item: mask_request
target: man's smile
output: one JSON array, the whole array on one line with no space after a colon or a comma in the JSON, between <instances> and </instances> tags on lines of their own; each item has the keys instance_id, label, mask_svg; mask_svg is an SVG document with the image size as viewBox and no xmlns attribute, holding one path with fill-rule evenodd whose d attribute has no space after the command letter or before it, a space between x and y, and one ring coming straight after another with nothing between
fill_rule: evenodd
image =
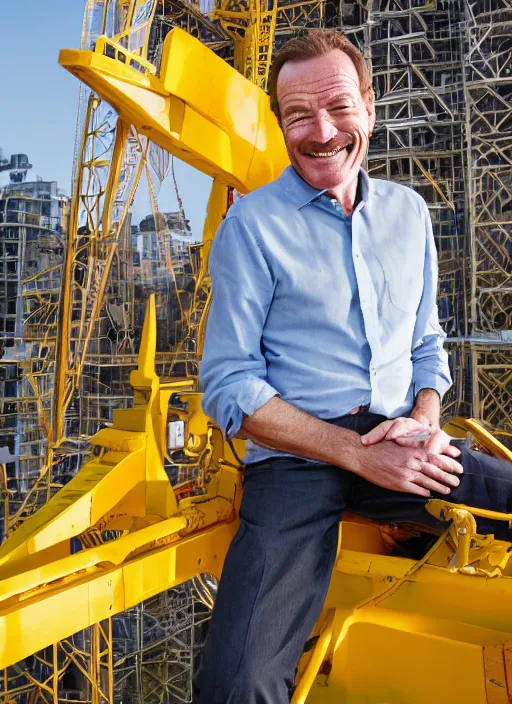
<instances>
[{"instance_id":1,"label":"man's smile","mask_svg":"<svg viewBox=\"0 0 512 704\"><path fill-rule=\"evenodd\" d=\"M343 146L340 145L330 150L322 151L308 151L305 155L310 157L317 158L326 158L335 156L339 154L340 152L345 151L349 154L351 152L353 147L353 142Z\"/></svg>"}]
</instances>

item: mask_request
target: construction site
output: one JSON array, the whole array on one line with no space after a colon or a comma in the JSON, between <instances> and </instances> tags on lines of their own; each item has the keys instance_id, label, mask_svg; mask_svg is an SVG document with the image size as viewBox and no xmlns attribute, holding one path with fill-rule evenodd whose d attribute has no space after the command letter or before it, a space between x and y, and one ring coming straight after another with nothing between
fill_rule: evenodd
<instances>
[{"instance_id":1,"label":"construction site","mask_svg":"<svg viewBox=\"0 0 512 704\"><path fill-rule=\"evenodd\" d=\"M211 170L213 185L203 232L193 232L181 198L175 166L178 157L201 169L194 142L166 151L147 117L139 127L88 85L87 71L66 58L60 62L82 80L79 106L72 193L63 194L52 181L30 181L30 154L0 158L0 167L11 179L0 191L0 542L10 538L96 455L90 438L112 425L115 412L133 408L134 383L148 300L154 296L156 321L156 372L162 383L182 383L189 394L196 392L205 322L211 295L207 265L208 251L217 226L230 204L249 187L236 173L228 181L223 164ZM257 87L266 92L273 51L302 30L316 27L342 30L363 53L372 71L378 117L366 165L370 176L399 182L416 190L429 206L439 258L438 304L454 381L443 405L444 420L459 416L476 419L506 447L512 450L512 5L510 0L199 0L86 0L80 50L135 70L143 80L137 90L153 90L154 82L164 78L165 38L178 27ZM90 625L27 653L19 652L0 673L1 703L84 702L92 704L193 704L192 682L215 596L215 578L207 570L106 618L93 602L102 598L90 588ZM190 453L170 452L163 465L178 502L208 495L211 460L202 446ZM71 556L115 542L130 532L125 524L103 520L68 537ZM186 404L170 393L171 419L182 418ZM15 604L38 602L39 587L32 586ZM160 206L168 190L178 206L173 212ZM0 625L0 644L8 654L10 647ZM44 609L58 608L49 597ZM10 613L14 600L0 607ZM19 617L27 630L33 622ZM15 599L9 589L0 597Z\"/></svg>"}]
</instances>

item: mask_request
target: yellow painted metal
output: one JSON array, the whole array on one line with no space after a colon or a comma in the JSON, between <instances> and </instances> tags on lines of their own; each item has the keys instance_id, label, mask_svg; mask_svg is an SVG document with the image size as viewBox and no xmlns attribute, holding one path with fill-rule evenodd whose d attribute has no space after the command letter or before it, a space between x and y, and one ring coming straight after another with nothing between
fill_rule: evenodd
<instances>
[{"instance_id":1,"label":"yellow painted metal","mask_svg":"<svg viewBox=\"0 0 512 704\"><path fill-rule=\"evenodd\" d=\"M226 185L214 179L211 190L207 206L207 210L203 230L203 241L205 248L203 255L205 261L207 264L209 250L217 230L227 210L228 204L228 189Z\"/></svg>"},{"instance_id":2,"label":"yellow painted metal","mask_svg":"<svg viewBox=\"0 0 512 704\"><path fill-rule=\"evenodd\" d=\"M114 428L101 430L92 440L92 446L102 453L100 457L85 464L82 470L33 517L25 522L0 548L0 565L33 555L48 548L55 549L65 541L77 536L107 516L129 511L132 516L153 516L162 518L177 514L177 507L173 491L163 468L163 454L160 434L154 430L159 420L159 381L154 368L154 358L156 351L156 322L154 296L149 300L149 310L143 328L139 368L132 373L131 380L135 393L133 409L117 411L114 417ZM129 431L122 426L125 415L137 420ZM69 547L61 546L58 552L69 551ZM137 489L144 485L144 492Z\"/></svg>"},{"instance_id":3,"label":"yellow painted metal","mask_svg":"<svg viewBox=\"0 0 512 704\"><path fill-rule=\"evenodd\" d=\"M117 250L118 241L127 213L126 207L120 221L114 224L111 217L130 130L128 124L119 119L117 124L100 223L100 193L91 195L84 193L93 174L97 177L105 165L101 159L96 158L94 145L98 129L94 124L94 117L101 104L97 97L91 95L88 102L84 129L81 141L79 159L80 166L75 182L66 243L64 267L59 304L59 321L55 357L55 387L53 397L52 426L52 445L47 464L51 466L53 448L59 446L65 439L64 425L66 412L73 396L79 385L89 343L96 324L112 261ZM90 287L87 297L76 283L77 275L76 265L93 259L98 265L89 273ZM79 231L80 210L85 206L90 210L88 225L90 232L89 245L85 247ZM143 161L140 157L136 166L137 176L128 196L128 202L134 197L134 186L138 181ZM76 309L80 304L81 314L79 321L73 321L72 309ZM147 146L139 151L147 151Z\"/></svg>"},{"instance_id":4,"label":"yellow painted metal","mask_svg":"<svg viewBox=\"0 0 512 704\"><path fill-rule=\"evenodd\" d=\"M278 3L267 0L251 0L246 4L237 5L227 0L221 0L214 12L214 16L220 20L222 26L233 39L235 47L235 66L239 72L256 85L265 90L267 89L277 19Z\"/></svg>"},{"instance_id":5,"label":"yellow painted metal","mask_svg":"<svg viewBox=\"0 0 512 704\"><path fill-rule=\"evenodd\" d=\"M84 465L80 472L44 506L26 521L0 548L0 668L6 667L48 645L110 617L203 571L219 576L226 551L235 529L241 484L234 457L221 432L202 414L199 394L190 393L191 381L185 380L161 384L155 372L156 332L155 300L151 296L143 330L138 368L131 375L134 397L134 408L115 411L113 428L101 429L91 441L96 456ZM204 461L208 473L206 494L177 502L163 465L166 449L167 411L171 397L177 393L188 406L185 452ZM78 538L84 543L89 531L121 530L117 539L71 553L72 540Z\"/></svg>"},{"instance_id":6,"label":"yellow painted metal","mask_svg":"<svg viewBox=\"0 0 512 704\"><path fill-rule=\"evenodd\" d=\"M56 581L51 580L26 593L22 591L7 599L0 599L0 667L4 668L17 662L44 647L103 620L189 579L199 572L209 572L219 577L227 549L236 529L236 523L221 523L210 529L204 529L194 535L172 544L172 535L139 547L140 552L133 551L119 566L106 561L86 568L82 567L81 572ZM90 548L86 551L95 554L101 548ZM140 536L138 541L143 542L144 538Z\"/></svg>"},{"instance_id":7,"label":"yellow painted metal","mask_svg":"<svg viewBox=\"0 0 512 704\"><path fill-rule=\"evenodd\" d=\"M200 279L203 285L207 286L208 293L204 312L198 325L197 340L197 347L200 354L202 355L207 318L212 295L211 285L209 285L208 258L212 242L219 226L226 212L228 204L228 186L214 179L208 200L206 216L203 228L203 248L201 260L201 266Z\"/></svg>"},{"instance_id":8,"label":"yellow painted metal","mask_svg":"<svg viewBox=\"0 0 512 704\"><path fill-rule=\"evenodd\" d=\"M245 193L277 177L288 163L283 137L275 117L270 110L268 96L205 46L182 30L174 28L165 39L159 75L153 66L112 40L103 38L97 42L94 51L61 50L59 62L114 107L122 119L163 148L207 174ZM108 45L115 58L103 54Z\"/></svg>"},{"instance_id":9,"label":"yellow painted metal","mask_svg":"<svg viewBox=\"0 0 512 704\"><path fill-rule=\"evenodd\" d=\"M512 635L512 617L509 606L512 595L512 578L503 574L494 579L473 579L465 574L451 572L448 568L454 554L448 530L420 562L384 554L385 546L377 526L348 521L343 523L341 547L321 621L334 612L334 622L327 648L321 637L312 654L303 658L312 661L318 649L325 651L316 679L310 690L307 675L307 663L300 666L304 674L299 680L292 704L384 704L414 704L466 702L482 704L495 700L488 698L489 678L484 667L485 651L490 647L504 650Z\"/></svg>"},{"instance_id":10,"label":"yellow painted metal","mask_svg":"<svg viewBox=\"0 0 512 704\"><path fill-rule=\"evenodd\" d=\"M336 614L336 610L332 609L326 613L325 622L322 627L318 636L313 653L304 668L299 680L295 691L293 700L294 704L304 704L317 676L320 674L320 670L328 649L331 643Z\"/></svg>"},{"instance_id":11,"label":"yellow painted metal","mask_svg":"<svg viewBox=\"0 0 512 704\"><path fill-rule=\"evenodd\" d=\"M481 447L493 455L512 462L512 451L496 439L477 419L471 418L464 418L457 416L445 426L445 431L454 436L463 437L468 433L472 435Z\"/></svg>"}]
</instances>

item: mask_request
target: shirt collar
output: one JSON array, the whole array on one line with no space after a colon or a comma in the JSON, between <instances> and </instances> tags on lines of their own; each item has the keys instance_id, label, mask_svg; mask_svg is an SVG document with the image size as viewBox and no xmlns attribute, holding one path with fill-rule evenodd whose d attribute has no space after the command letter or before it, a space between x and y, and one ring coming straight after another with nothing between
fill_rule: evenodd
<instances>
[{"instance_id":1,"label":"shirt collar","mask_svg":"<svg viewBox=\"0 0 512 704\"><path fill-rule=\"evenodd\" d=\"M290 164L284 171L279 180L282 185L286 197L299 209L309 204L315 199L326 193L327 189L318 190L309 185L296 171ZM370 180L365 170L361 167L360 171L361 181L361 200L355 210L360 210L367 202L369 198L371 185Z\"/></svg>"}]
</instances>

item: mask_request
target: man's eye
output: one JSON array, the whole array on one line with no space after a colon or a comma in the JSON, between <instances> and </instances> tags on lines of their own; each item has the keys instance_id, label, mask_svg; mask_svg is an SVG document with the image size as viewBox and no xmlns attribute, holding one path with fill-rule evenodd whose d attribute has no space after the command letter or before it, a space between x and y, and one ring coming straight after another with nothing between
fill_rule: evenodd
<instances>
[{"instance_id":1,"label":"man's eye","mask_svg":"<svg viewBox=\"0 0 512 704\"><path fill-rule=\"evenodd\" d=\"M332 109L332 111L340 111L348 109L351 106L347 104L342 104L340 105L334 106Z\"/></svg>"}]
</instances>

